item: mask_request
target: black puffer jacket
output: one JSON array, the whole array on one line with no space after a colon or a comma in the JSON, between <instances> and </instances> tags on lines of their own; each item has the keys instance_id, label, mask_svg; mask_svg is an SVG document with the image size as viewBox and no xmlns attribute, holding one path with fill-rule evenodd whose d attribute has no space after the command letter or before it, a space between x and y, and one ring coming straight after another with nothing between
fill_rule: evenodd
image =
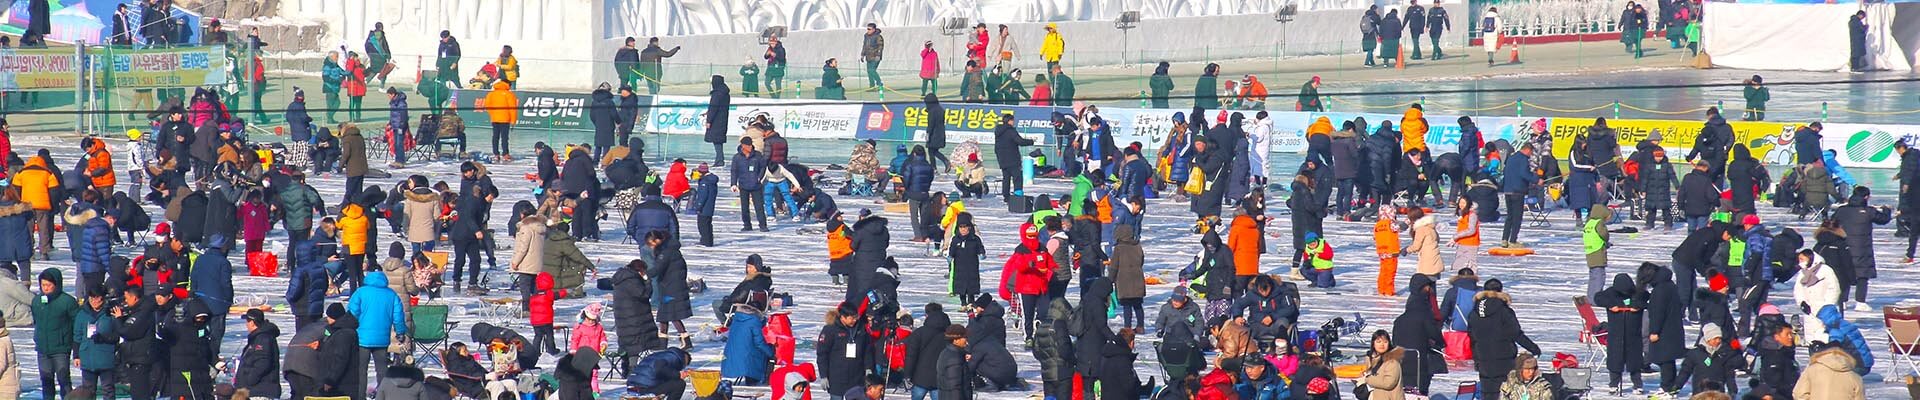
<instances>
[{"instance_id":1,"label":"black puffer jacket","mask_svg":"<svg viewBox=\"0 0 1920 400\"><path fill-rule=\"evenodd\" d=\"M1851 257L1851 266L1856 278L1872 279L1877 277L1877 267L1873 255L1874 225L1882 225L1891 221L1891 215L1887 210L1869 206L1868 192L1856 190L1845 205L1836 210L1832 217L1846 233L1846 241Z\"/></svg>"},{"instance_id":2,"label":"black puffer jacket","mask_svg":"<svg viewBox=\"0 0 1920 400\"><path fill-rule=\"evenodd\" d=\"M984 304L975 304L975 312L968 320L968 343L992 342L1003 346L1006 342L1006 335L1008 331L1005 325L1005 309L997 302L988 302Z\"/></svg>"},{"instance_id":3,"label":"black puffer jacket","mask_svg":"<svg viewBox=\"0 0 1920 400\"><path fill-rule=\"evenodd\" d=\"M923 324L912 331L906 339L906 362L904 371L910 382L923 388L937 388L939 381L939 372L938 358L940 353L950 345L944 335L945 330L951 325L950 320L939 303L929 303Z\"/></svg>"},{"instance_id":4,"label":"black puffer jacket","mask_svg":"<svg viewBox=\"0 0 1920 400\"><path fill-rule=\"evenodd\" d=\"M711 88L705 120L708 125L703 140L708 143L723 144L727 142L728 126L732 123L729 117L730 107L730 90L721 75L713 75L711 79Z\"/></svg>"},{"instance_id":5,"label":"black puffer jacket","mask_svg":"<svg viewBox=\"0 0 1920 400\"><path fill-rule=\"evenodd\" d=\"M599 180L596 173L597 163L587 151L581 148L576 148L569 152L567 160L562 169L562 187L565 193L576 196L581 193L588 193L594 196L597 201Z\"/></svg>"},{"instance_id":6,"label":"black puffer jacket","mask_svg":"<svg viewBox=\"0 0 1920 400\"><path fill-rule=\"evenodd\" d=\"M614 325L618 344L629 353L638 355L640 351L661 349L665 347L664 342L659 336L658 327L653 318L651 307L652 288L643 273L630 268L622 268L614 274L610 281L602 285L600 289L613 291L613 309L615 313Z\"/></svg>"},{"instance_id":7,"label":"black puffer jacket","mask_svg":"<svg viewBox=\"0 0 1920 400\"><path fill-rule=\"evenodd\" d=\"M270 321L262 320L258 322L258 329L248 334L247 344L242 352L240 365L235 374L235 387L248 389L251 394L258 397L279 398L281 393L280 352L278 342L279 328Z\"/></svg>"},{"instance_id":8,"label":"black puffer jacket","mask_svg":"<svg viewBox=\"0 0 1920 400\"><path fill-rule=\"evenodd\" d=\"M1693 171L1688 173L1682 178L1681 191L1678 198L1680 211L1686 217L1697 217L1709 215L1719 206L1718 199L1719 190L1714 184L1710 173L1699 171Z\"/></svg>"},{"instance_id":9,"label":"black puffer jacket","mask_svg":"<svg viewBox=\"0 0 1920 400\"><path fill-rule=\"evenodd\" d=\"M1408 286L1409 292L1405 310L1393 323L1392 341L1394 346L1407 349L1408 357L1402 366L1403 376L1411 378L1424 374L1440 374L1446 372L1444 359L1441 355L1445 345L1441 332L1441 323L1435 312L1436 305L1435 298L1439 294L1436 283L1426 275L1414 274ZM1481 325L1477 321L1469 324L1472 328ZM1402 378L1402 382L1415 382L1416 380Z\"/></svg>"},{"instance_id":10,"label":"black puffer jacket","mask_svg":"<svg viewBox=\"0 0 1920 400\"><path fill-rule=\"evenodd\" d=\"M943 398L950 396L950 400L972 400L974 396L973 383L976 375L967 359L967 350L949 343L944 348L938 357L938 364L939 373L937 386Z\"/></svg>"},{"instance_id":11,"label":"black puffer jacket","mask_svg":"<svg viewBox=\"0 0 1920 400\"><path fill-rule=\"evenodd\" d=\"M1072 314L1071 308L1064 298L1057 298L1049 303L1045 320L1037 322L1033 336L1033 356L1040 362L1042 379L1051 382L1055 382L1069 379L1074 372L1075 363L1072 338L1067 334Z\"/></svg>"},{"instance_id":12,"label":"black puffer jacket","mask_svg":"<svg viewBox=\"0 0 1920 400\"><path fill-rule=\"evenodd\" d=\"M866 287L873 278L872 276L888 257L887 253L890 242L890 235L887 227L888 219L878 216L870 216L853 224L853 233L850 239L850 246L853 251L853 274L847 288L847 300L851 301L863 296L869 288Z\"/></svg>"},{"instance_id":13,"label":"black puffer jacket","mask_svg":"<svg viewBox=\"0 0 1920 400\"><path fill-rule=\"evenodd\" d=\"M1473 356L1484 377L1491 373L1504 374L1510 371L1520 347L1532 354L1541 354L1541 350L1524 332L1510 304L1511 298L1502 291L1484 290L1475 296L1476 304L1474 311L1469 315L1469 333L1472 338Z\"/></svg>"},{"instance_id":14,"label":"black puffer jacket","mask_svg":"<svg viewBox=\"0 0 1920 400\"><path fill-rule=\"evenodd\" d=\"M1370 175L1369 179L1375 190L1389 190L1396 171L1398 162L1402 159L1399 141L1401 137L1400 133L1392 129L1392 125L1384 122L1381 127L1372 135L1367 138L1365 156L1368 162L1367 169Z\"/></svg>"},{"instance_id":15,"label":"black puffer jacket","mask_svg":"<svg viewBox=\"0 0 1920 400\"><path fill-rule=\"evenodd\" d=\"M1733 151L1733 157L1726 170L1727 178L1732 202L1735 209L1747 212L1755 211L1755 200L1760 188L1764 188L1766 179L1766 172L1752 156L1746 146L1734 146Z\"/></svg>"},{"instance_id":16,"label":"black puffer jacket","mask_svg":"<svg viewBox=\"0 0 1920 400\"><path fill-rule=\"evenodd\" d=\"M1111 281L1103 277L1088 280L1082 287L1081 302L1071 327L1074 338L1074 353L1090 361L1099 357L1104 346L1116 336L1107 324L1108 301L1112 292ZM1099 378L1099 374L1103 369L1098 362L1076 362L1076 371L1084 376Z\"/></svg>"},{"instance_id":17,"label":"black puffer jacket","mask_svg":"<svg viewBox=\"0 0 1920 400\"><path fill-rule=\"evenodd\" d=\"M1639 271L1638 284L1649 291L1649 307L1646 311L1649 339L1645 362L1660 363L1680 359L1686 351L1687 335L1683 319L1686 314L1681 305L1679 296L1686 295L1673 285L1671 270L1649 263L1643 263ZM1660 337L1660 341L1652 341L1655 335Z\"/></svg>"}]
</instances>

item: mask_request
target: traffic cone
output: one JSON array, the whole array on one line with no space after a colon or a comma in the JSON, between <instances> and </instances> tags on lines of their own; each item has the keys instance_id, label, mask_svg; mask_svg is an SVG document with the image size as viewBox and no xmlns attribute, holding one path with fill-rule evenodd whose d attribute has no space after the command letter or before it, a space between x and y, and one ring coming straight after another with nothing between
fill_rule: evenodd
<instances>
[{"instance_id":1,"label":"traffic cone","mask_svg":"<svg viewBox=\"0 0 1920 400\"><path fill-rule=\"evenodd\" d=\"M1517 64L1520 59L1519 45L1515 44L1510 51L1510 58L1509 63Z\"/></svg>"},{"instance_id":2,"label":"traffic cone","mask_svg":"<svg viewBox=\"0 0 1920 400\"><path fill-rule=\"evenodd\" d=\"M1400 70L1404 70L1406 65L1406 50L1404 44L1396 49L1396 64L1395 69Z\"/></svg>"}]
</instances>

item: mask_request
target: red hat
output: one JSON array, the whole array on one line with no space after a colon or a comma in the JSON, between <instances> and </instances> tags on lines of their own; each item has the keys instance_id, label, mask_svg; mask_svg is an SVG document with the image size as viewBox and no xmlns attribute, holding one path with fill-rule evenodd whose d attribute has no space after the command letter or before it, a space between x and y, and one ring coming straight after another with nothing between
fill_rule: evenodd
<instances>
[{"instance_id":1,"label":"red hat","mask_svg":"<svg viewBox=\"0 0 1920 400\"><path fill-rule=\"evenodd\" d=\"M1743 225L1750 226L1758 225L1762 222L1757 215L1749 214L1744 217L1742 221Z\"/></svg>"},{"instance_id":2,"label":"red hat","mask_svg":"<svg viewBox=\"0 0 1920 400\"><path fill-rule=\"evenodd\" d=\"M161 222L155 226L153 234L157 236L163 236L161 237L169 236L171 232L171 227L170 223L166 222Z\"/></svg>"},{"instance_id":3,"label":"red hat","mask_svg":"<svg viewBox=\"0 0 1920 400\"><path fill-rule=\"evenodd\" d=\"M969 162L976 163L980 162L979 156L977 152L975 153L970 153L967 160Z\"/></svg>"},{"instance_id":4,"label":"red hat","mask_svg":"<svg viewBox=\"0 0 1920 400\"><path fill-rule=\"evenodd\" d=\"M1221 111L1217 119L1217 123L1222 124L1226 124L1228 121L1228 113L1225 111Z\"/></svg>"},{"instance_id":5,"label":"red hat","mask_svg":"<svg viewBox=\"0 0 1920 400\"><path fill-rule=\"evenodd\" d=\"M1711 291L1720 291L1726 289L1728 286L1728 279L1725 274L1715 272L1708 279L1708 286Z\"/></svg>"},{"instance_id":6,"label":"red hat","mask_svg":"<svg viewBox=\"0 0 1920 400\"><path fill-rule=\"evenodd\" d=\"M1327 393L1330 388L1330 383L1325 377L1314 377L1307 385L1307 393L1311 395L1318 395Z\"/></svg>"},{"instance_id":7,"label":"red hat","mask_svg":"<svg viewBox=\"0 0 1920 400\"><path fill-rule=\"evenodd\" d=\"M1311 78L1311 82L1317 83L1321 82L1321 77L1317 75L1316 75Z\"/></svg>"}]
</instances>

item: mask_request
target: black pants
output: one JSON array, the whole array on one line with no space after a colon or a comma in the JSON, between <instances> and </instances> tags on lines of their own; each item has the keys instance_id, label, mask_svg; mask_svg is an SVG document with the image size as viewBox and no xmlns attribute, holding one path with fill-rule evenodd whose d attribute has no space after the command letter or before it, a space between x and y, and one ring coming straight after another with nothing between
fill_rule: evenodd
<instances>
[{"instance_id":1,"label":"black pants","mask_svg":"<svg viewBox=\"0 0 1920 400\"><path fill-rule=\"evenodd\" d=\"M300 265L299 260L294 258L293 248L295 244L308 239L311 234L311 225L306 229L286 229L289 237L287 248L283 250L287 256L287 262L284 268L290 271L296 268Z\"/></svg>"},{"instance_id":2,"label":"black pants","mask_svg":"<svg viewBox=\"0 0 1920 400\"><path fill-rule=\"evenodd\" d=\"M333 280L336 283L346 283L345 288L351 289L358 288L364 280L365 267L364 265L366 257L363 253L362 255L350 255L346 258L341 270L340 276Z\"/></svg>"},{"instance_id":3,"label":"black pants","mask_svg":"<svg viewBox=\"0 0 1920 400\"><path fill-rule=\"evenodd\" d=\"M71 364L73 359L70 352L49 352L39 354L39 361L40 379L43 393L64 394L68 393L73 389L71 377Z\"/></svg>"},{"instance_id":4,"label":"black pants","mask_svg":"<svg viewBox=\"0 0 1920 400\"><path fill-rule=\"evenodd\" d=\"M1656 222L1662 223L1665 227L1669 228L1673 227L1672 207L1668 206L1669 207L1650 208L1645 211L1646 228L1650 229L1654 227Z\"/></svg>"},{"instance_id":5,"label":"black pants","mask_svg":"<svg viewBox=\"0 0 1920 400\"><path fill-rule=\"evenodd\" d=\"M550 354L554 354L559 352L555 338L555 334L553 325L549 324L547 325L539 325L533 326L534 334L534 339L531 346L538 350L544 346L545 351Z\"/></svg>"},{"instance_id":6,"label":"black pants","mask_svg":"<svg viewBox=\"0 0 1920 400\"><path fill-rule=\"evenodd\" d=\"M1676 380L1678 371L1673 360L1652 363L1659 369L1661 385L1662 390L1670 393L1677 392L1686 385L1686 382Z\"/></svg>"},{"instance_id":7,"label":"black pants","mask_svg":"<svg viewBox=\"0 0 1920 400\"><path fill-rule=\"evenodd\" d=\"M748 230L753 228L753 221L758 220L760 230L767 230L766 206L762 191L758 190L741 190L739 193L741 208L741 215L743 226L743 230Z\"/></svg>"},{"instance_id":8,"label":"black pants","mask_svg":"<svg viewBox=\"0 0 1920 400\"><path fill-rule=\"evenodd\" d=\"M1034 327L1035 320L1038 319L1038 313L1042 312L1048 309L1046 305L1048 298L1044 295L1034 295L1020 294L1022 325L1022 330L1028 338L1031 338Z\"/></svg>"},{"instance_id":9,"label":"black pants","mask_svg":"<svg viewBox=\"0 0 1920 400\"><path fill-rule=\"evenodd\" d=\"M714 149L715 159L714 166L725 166L725 160L724 143L712 143L713 151Z\"/></svg>"},{"instance_id":10,"label":"black pants","mask_svg":"<svg viewBox=\"0 0 1920 400\"><path fill-rule=\"evenodd\" d=\"M1476 368L1479 373L1480 380L1478 386L1484 388L1489 388L1493 390L1482 390L1482 400L1499 400L1500 392L1499 388L1507 381L1508 373L1514 369L1515 361L1511 359L1503 360L1476 360Z\"/></svg>"},{"instance_id":11,"label":"black pants","mask_svg":"<svg viewBox=\"0 0 1920 400\"><path fill-rule=\"evenodd\" d=\"M1145 322L1144 317L1143 298L1121 298L1119 301L1124 327L1139 329L1144 328Z\"/></svg>"},{"instance_id":12,"label":"black pants","mask_svg":"<svg viewBox=\"0 0 1920 400\"><path fill-rule=\"evenodd\" d=\"M463 273L468 277L468 284L478 286L481 273L480 243L477 239L467 241L454 241L453 268L452 282L458 284Z\"/></svg>"},{"instance_id":13,"label":"black pants","mask_svg":"<svg viewBox=\"0 0 1920 400\"><path fill-rule=\"evenodd\" d=\"M111 368L98 370L90 370L82 369L81 374L81 387L88 389L96 393L114 393L116 385L116 371Z\"/></svg>"},{"instance_id":14,"label":"black pants","mask_svg":"<svg viewBox=\"0 0 1920 400\"><path fill-rule=\"evenodd\" d=\"M1520 193L1506 193L1507 213L1507 217L1503 227L1502 240L1508 242L1518 242L1518 238L1521 224L1524 219L1525 207L1524 203L1525 195Z\"/></svg>"},{"instance_id":15,"label":"black pants","mask_svg":"<svg viewBox=\"0 0 1920 400\"><path fill-rule=\"evenodd\" d=\"M313 378L298 374L290 373L285 374L288 385L288 389L292 399L304 399L310 396L318 395L319 389L319 385Z\"/></svg>"},{"instance_id":16,"label":"black pants","mask_svg":"<svg viewBox=\"0 0 1920 400\"><path fill-rule=\"evenodd\" d=\"M120 370L126 378L129 388L130 399L137 400L152 400L156 398L157 394L152 375L152 367L147 364L123 364Z\"/></svg>"},{"instance_id":17,"label":"black pants","mask_svg":"<svg viewBox=\"0 0 1920 400\"><path fill-rule=\"evenodd\" d=\"M656 387L640 390L645 394L653 394L658 396L662 400L680 400L686 390L686 382L681 379L674 379L662 383Z\"/></svg>"},{"instance_id":18,"label":"black pants","mask_svg":"<svg viewBox=\"0 0 1920 400\"><path fill-rule=\"evenodd\" d=\"M295 317L295 327L296 331L307 326L320 322L321 315L317 314L309 315L297 315ZM304 309L305 307L299 304L295 304L294 309Z\"/></svg>"},{"instance_id":19,"label":"black pants","mask_svg":"<svg viewBox=\"0 0 1920 400\"><path fill-rule=\"evenodd\" d=\"M941 148L927 147L927 151L929 158L928 162L933 163L936 159L938 163L933 165L940 165L942 169L936 170L936 176L939 170L940 171L952 170L952 165L950 161L944 153Z\"/></svg>"},{"instance_id":20,"label":"black pants","mask_svg":"<svg viewBox=\"0 0 1920 400\"><path fill-rule=\"evenodd\" d=\"M1910 259L1914 258L1915 254L1916 244L1920 242L1920 234L1914 234L1915 228L1920 227L1920 215L1908 214L1910 215L1903 215L1901 222L1906 226L1908 233L1906 238L1907 242L1906 258Z\"/></svg>"},{"instance_id":21,"label":"black pants","mask_svg":"<svg viewBox=\"0 0 1920 400\"><path fill-rule=\"evenodd\" d=\"M1002 194L1003 198L1010 199L1015 192L1022 192L1024 184L1022 172L1017 169L1001 169L1002 183Z\"/></svg>"},{"instance_id":22,"label":"black pants","mask_svg":"<svg viewBox=\"0 0 1920 400\"><path fill-rule=\"evenodd\" d=\"M713 215L703 213L697 216L697 222L699 234L699 245L711 248L714 244L713 237Z\"/></svg>"},{"instance_id":23,"label":"black pants","mask_svg":"<svg viewBox=\"0 0 1920 400\"><path fill-rule=\"evenodd\" d=\"M571 226L572 230L571 234L577 239L586 239L590 238L598 240L599 233L598 224L599 220L598 213L598 203L597 198L591 197L582 198L577 202L574 215L574 220ZM578 197L578 193L572 193L570 197Z\"/></svg>"},{"instance_id":24,"label":"black pants","mask_svg":"<svg viewBox=\"0 0 1920 400\"><path fill-rule=\"evenodd\" d=\"M1335 205L1337 214L1344 215L1348 213L1353 205L1353 191L1354 181L1351 177L1344 179L1338 179L1336 185Z\"/></svg>"},{"instance_id":25,"label":"black pants","mask_svg":"<svg viewBox=\"0 0 1920 400\"><path fill-rule=\"evenodd\" d=\"M363 188L364 176L348 176L345 181L344 196L342 203L352 202L356 199Z\"/></svg>"},{"instance_id":26,"label":"black pants","mask_svg":"<svg viewBox=\"0 0 1920 400\"><path fill-rule=\"evenodd\" d=\"M491 123L492 139L492 148L494 156L502 156L510 154L510 145L509 136L511 124L503 123Z\"/></svg>"}]
</instances>

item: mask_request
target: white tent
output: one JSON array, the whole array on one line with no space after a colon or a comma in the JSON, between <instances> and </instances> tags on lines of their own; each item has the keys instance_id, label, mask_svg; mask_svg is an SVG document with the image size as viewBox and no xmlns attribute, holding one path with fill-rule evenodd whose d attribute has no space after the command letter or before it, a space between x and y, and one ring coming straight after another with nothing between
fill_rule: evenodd
<instances>
[{"instance_id":1,"label":"white tent","mask_svg":"<svg viewBox=\"0 0 1920 400\"><path fill-rule=\"evenodd\" d=\"M1920 3L1784 4L1780 2L1741 3L1706 2L1702 32L1703 51L1711 55L1714 66L1745 69L1774 70L1849 71L1850 44L1849 21L1857 11L1867 11L1867 58L1871 70L1907 71L1915 68L1916 46L1920 46L1920 12Z\"/></svg>"}]
</instances>

